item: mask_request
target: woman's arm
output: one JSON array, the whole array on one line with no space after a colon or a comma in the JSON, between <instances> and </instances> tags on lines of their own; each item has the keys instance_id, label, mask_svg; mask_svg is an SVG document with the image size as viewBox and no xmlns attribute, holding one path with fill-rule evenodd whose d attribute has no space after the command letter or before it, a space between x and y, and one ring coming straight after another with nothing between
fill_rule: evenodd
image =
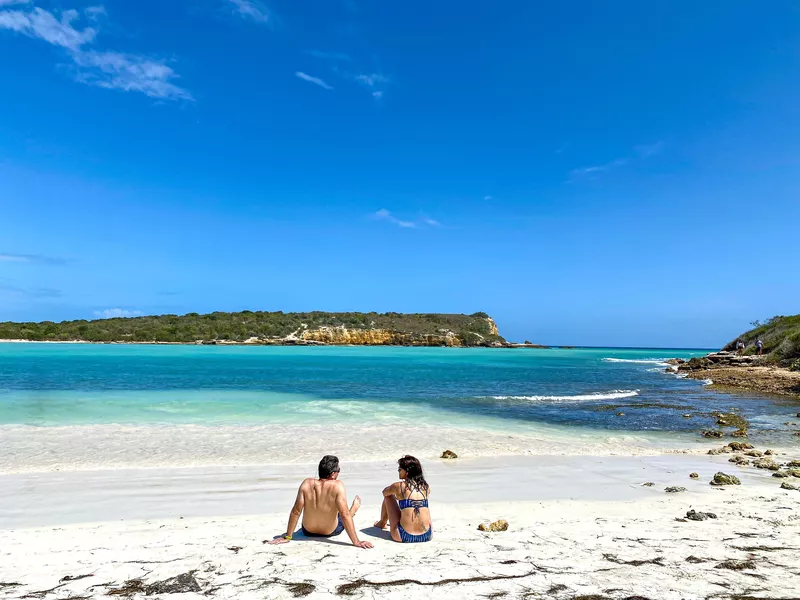
<instances>
[{"instance_id":1,"label":"woman's arm","mask_svg":"<svg viewBox=\"0 0 800 600\"><path fill-rule=\"evenodd\" d=\"M394 483L384 488L383 492L383 496L386 497L394 496L395 498L398 494L398 490L399 482L398 483Z\"/></svg>"}]
</instances>

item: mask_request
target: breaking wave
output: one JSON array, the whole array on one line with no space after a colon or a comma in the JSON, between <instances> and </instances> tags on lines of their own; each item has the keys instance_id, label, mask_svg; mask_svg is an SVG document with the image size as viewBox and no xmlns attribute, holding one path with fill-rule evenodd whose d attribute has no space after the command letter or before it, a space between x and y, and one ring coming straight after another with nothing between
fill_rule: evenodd
<instances>
[{"instance_id":1,"label":"breaking wave","mask_svg":"<svg viewBox=\"0 0 800 600\"><path fill-rule=\"evenodd\" d=\"M537 402L575 402L588 401L609 400L633 397L639 395L639 390L615 390L608 392L576 395L558 396L540 396L536 395L526 396L491 396L496 400L523 400Z\"/></svg>"}]
</instances>

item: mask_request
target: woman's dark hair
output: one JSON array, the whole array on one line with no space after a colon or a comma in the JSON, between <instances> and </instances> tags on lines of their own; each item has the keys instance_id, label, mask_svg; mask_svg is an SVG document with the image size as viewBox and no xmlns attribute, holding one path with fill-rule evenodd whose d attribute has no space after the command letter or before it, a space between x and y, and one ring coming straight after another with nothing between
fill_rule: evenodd
<instances>
[{"instance_id":1,"label":"woman's dark hair","mask_svg":"<svg viewBox=\"0 0 800 600\"><path fill-rule=\"evenodd\" d=\"M398 460L398 466L406 471L407 475L405 482L410 489L420 492L425 493L429 493L429 485L425 479L422 467L420 461L416 458L410 455L406 455Z\"/></svg>"},{"instance_id":2,"label":"woman's dark hair","mask_svg":"<svg viewBox=\"0 0 800 600\"><path fill-rule=\"evenodd\" d=\"M330 455L326 455L321 460L318 467L319 475L319 479L328 479L335 473L340 471L339 460L336 456Z\"/></svg>"}]
</instances>

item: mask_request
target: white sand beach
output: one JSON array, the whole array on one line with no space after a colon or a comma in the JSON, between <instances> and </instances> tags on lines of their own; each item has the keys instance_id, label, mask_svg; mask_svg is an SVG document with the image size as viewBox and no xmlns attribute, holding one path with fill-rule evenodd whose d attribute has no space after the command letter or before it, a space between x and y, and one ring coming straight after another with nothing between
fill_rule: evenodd
<instances>
[{"instance_id":1,"label":"white sand beach","mask_svg":"<svg viewBox=\"0 0 800 600\"><path fill-rule=\"evenodd\" d=\"M58 599L98 598L113 595L167 594L148 585L190 572L182 581L192 590L168 598L274 598L350 596L362 598L650 598L796 598L800 574L800 491L780 489L781 481L800 482L798 478L777 479L767 471L729 464L729 455L662 455L646 457L509 457L425 462L433 489L434 539L429 544L399 545L371 526L377 516L381 489L394 470L389 462L343 464L342 476L351 498L358 493L364 501L355 521L361 537L374 543L374 550L354 549L345 535L331 540L296 540L278 547L262 543L283 531L297 484L314 471L314 465L199 469L149 469L0 475L0 597ZM742 486L711 487L708 481L719 470L739 476ZM479 522L508 519L508 532L477 532ZM683 519L690 509L715 513L717 518L699 522ZM666 494L666 486L683 486L687 491ZM778 463L800 457L779 452Z\"/></svg>"}]
</instances>

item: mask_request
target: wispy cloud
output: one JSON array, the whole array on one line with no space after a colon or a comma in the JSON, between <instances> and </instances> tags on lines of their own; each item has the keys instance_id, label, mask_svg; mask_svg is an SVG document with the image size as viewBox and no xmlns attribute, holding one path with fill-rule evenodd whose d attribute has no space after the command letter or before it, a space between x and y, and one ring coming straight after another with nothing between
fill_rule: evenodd
<instances>
[{"instance_id":1,"label":"wispy cloud","mask_svg":"<svg viewBox=\"0 0 800 600\"><path fill-rule=\"evenodd\" d=\"M105 319L114 318L127 318L141 316L143 313L137 310L130 310L119 308L111 308L107 309L94 311L94 315L99 318Z\"/></svg>"},{"instance_id":2,"label":"wispy cloud","mask_svg":"<svg viewBox=\"0 0 800 600\"><path fill-rule=\"evenodd\" d=\"M153 98L172 100L193 100L191 93L172 82L179 76L164 61L150 58L142 55L109 51L98 51L92 48L98 32L92 25L81 28L75 24L82 18L77 10L65 10L58 13L35 7L26 10L0 10L0 29L10 30L34 39L38 39L65 50L73 63L72 71L75 81L104 88L139 92ZM97 5L84 9L85 20L96 26L106 15L105 7ZM0 0L0 5L20 4L19 1Z\"/></svg>"},{"instance_id":3,"label":"wispy cloud","mask_svg":"<svg viewBox=\"0 0 800 600\"><path fill-rule=\"evenodd\" d=\"M63 296L62 291L52 288L44 287L22 288L0 281L0 294L8 297L20 299L43 299L58 298Z\"/></svg>"},{"instance_id":4,"label":"wispy cloud","mask_svg":"<svg viewBox=\"0 0 800 600\"><path fill-rule=\"evenodd\" d=\"M373 73L371 74L360 74L355 76L355 80L369 87L374 87L380 84L388 83L389 79L385 76L377 73Z\"/></svg>"},{"instance_id":5,"label":"wispy cloud","mask_svg":"<svg viewBox=\"0 0 800 600\"><path fill-rule=\"evenodd\" d=\"M271 19L271 15L268 9L262 3L255 0L227 0L232 6L235 13L243 17L258 23L267 24Z\"/></svg>"},{"instance_id":6,"label":"wispy cloud","mask_svg":"<svg viewBox=\"0 0 800 600\"><path fill-rule=\"evenodd\" d=\"M0 0L0 7L4 6L15 5L27 4L30 3L30 0Z\"/></svg>"},{"instance_id":7,"label":"wispy cloud","mask_svg":"<svg viewBox=\"0 0 800 600\"><path fill-rule=\"evenodd\" d=\"M373 91L372 94L373 97L377 99L381 99L383 97L384 93L384 91Z\"/></svg>"},{"instance_id":8,"label":"wispy cloud","mask_svg":"<svg viewBox=\"0 0 800 600\"><path fill-rule=\"evenodd\" d=\"M483 197L484 201L489 201L493 199L494 198L490 195L487 195Z\"/></svg>"},{"instance_id":9,"label":"wispy cloud","mask_svg":"<svg viewBox=\"0 0 800 600\"><path fill-rule=\"evenodd\" d=\"M344 53L332 52L328 52L316 50L309 50L305 53L313 57L325 60L336 61L344 61L348 62L352 60L350 56Z\"/></svg>"},{"instance_id":10,"label":"wispy cloud","mask_svg":"<svg viewBox=\"0 0 800 600\"><path fill-rule=\"evenodd\" d=\"M661 140L657 142L652 144L636 146L634 149L638 155L645 158L658 154L664 149L664 144Z\"/></svg>"},{"instance_id":11,"label":"wispy cloud","mask_svg":"<svg viewBox=\"0 0 800 600\"><path fill-rule=\"evenodd\" d=\"M607 172L613 169L621 167L625 165L629 162L628 159L619 158L604 164L579 168L571 171L571 175L576 176L584 176Z\"/></svg>"},{"instance_id":12,"label":"wispy cloud","mask_svg":"<svg viewBox=\"0 0 800 600\"><path fill-rule=\"evenodd\" d=\"M62 12L59 20L53 13L34 6L30 11L14 10L8 10L0 12L0 28L14 31L32 38L36 38L77 53L83 45L93 42L97 32L94 28L87 27L82 30L74 28L72 23L81 17L77 10L66 10Z\"/></svg>"},{"instance_id":13,"label":"wispy cloud","mask_svg":"<svg viewBox=\"0 0 800 600\"><path fill-rule=\"evenodd\" d=\"M76 81L105 88L140 92L150 97L160 99L193 101L193 97L189 92L171 81L178 77L174 70L162 61L154 60L139 55L109 52L84 51L73 56L75 63L81 68L76 75Z\"/></svg>"},{"instance_id":14,"label":"wispy cloud","mask_svg":"<svg viewBox=\"0 0 800 600\"><path fill-rule=\"evenodd\" d=\"M298 77L303 80L314 84L327 90L333 90L334 88L321 79L307 74L299 71L294 74Z\"/></svg>"},{"instance_id":15,"label":"wispy cloud","mask_svg":"<svg viewBox=\"0 0 800 600\"><path fill-rule=\"evenodd\" d=\"M371 215L373 219L387 222L402 228L419 228L423 226L432 227L440 227L442 226L440 222L427 216L423 215L419 219L412 221L401 219L397 217L387 209L380 209Z\"/></svg>"},{"instance_id":16,"label":"wispy cloud","mask_svg":"<svg viewBox=\"0 0 800 600\"><path fill-rule=\"evenodd\" d=\"M7 253L0 253L0 262L5 262L31 264L56 265L63 265L68 263L68 260L61 258L38 255Z\"/></svg>"}]
</instances>

